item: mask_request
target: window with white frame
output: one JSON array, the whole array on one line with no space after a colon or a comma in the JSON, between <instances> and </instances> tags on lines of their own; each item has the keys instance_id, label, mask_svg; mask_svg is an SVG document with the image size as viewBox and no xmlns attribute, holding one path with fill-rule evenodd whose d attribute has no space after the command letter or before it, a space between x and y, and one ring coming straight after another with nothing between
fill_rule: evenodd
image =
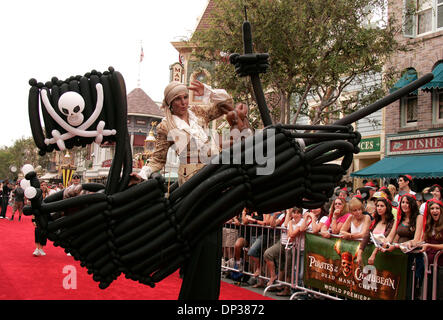
<instances>
[{"instance_id":1,"label":"window with white frame","mask_svg":"<svg viewBox=\"0 0 443 320\"><path fill-rule=\"evenodd\" d=\"M417 3L417 33L418 35L426 33L432 31L432 0L418 0Z\"/></svg>"},{"instance_id":2,"label":"window with white frame","mask_svg":"<svg viewBox=\"0 0 443 320\"><path fill-rule=\"evenodd\" d=\"M433 111L433 119L434 123L443 123L443 89L435 89L437 90L433 90L432 96L432 100L433 106L432 105Z\"/></svg>"},{"instance_id":3,"label":"window with white frame","mask_svg":"<svg viewBox=\"0 0 443 320\"><path fill-rule=\"evenodd\" d=\"M438 0L437 3L437 29L443 28L443 0Z\"/></svg>"},{"instance_id":4,"label":"window with white frame","mask_svg":"<svg viewBox=\"0 0 443 320\"><path fill-rule=\"evenodd\" d=\"M404 0L404 22L403 31L405 36L410 37L420 36L429 33L443 30L443 0Z\"/></svg>"},{"instance_id":5,"label":"window with white frame","mask_svg":"<svg viewBox=\"0 0 443 320\"><path fill-rule=\"evenodd\" d=\"M409 127L416 126L417 122L418 115L417 108L418 102L417 95L407 95L409 96L402 97L400 102L401 108L401 126L404 127Z\"/></svg>"}]
</instances>

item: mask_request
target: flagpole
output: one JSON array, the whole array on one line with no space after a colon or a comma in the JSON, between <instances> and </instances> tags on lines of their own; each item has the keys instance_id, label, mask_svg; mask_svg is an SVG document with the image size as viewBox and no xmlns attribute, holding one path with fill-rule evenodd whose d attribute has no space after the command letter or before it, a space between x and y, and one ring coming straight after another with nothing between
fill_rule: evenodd
<instances>
[{"instance_id":1,"label":"flagpole","mask_svg":"<svg viewBox=\"0 0 443 320\"><path fill-rule=\"evenodd\" d=\"M142 62L144 57L143 46L142 41L140 41L140 56L138 68L138 74L137 87L140 88L141 84L141 62Z\"/></svg>"}]
</instances>

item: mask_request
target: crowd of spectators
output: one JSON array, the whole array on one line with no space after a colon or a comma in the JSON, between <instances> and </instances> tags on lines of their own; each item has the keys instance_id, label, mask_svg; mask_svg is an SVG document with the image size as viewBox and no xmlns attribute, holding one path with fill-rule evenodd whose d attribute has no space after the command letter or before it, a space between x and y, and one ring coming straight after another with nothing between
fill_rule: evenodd
<instances>
[{"instance_id":1,"label":"crowd of spectators","mask_svg":"<svg viewBox=\"0 0 443 320\"><path fill-rule=\"evenodd\" d=\"M409 271L407 286L407 299L420 298L422 291L424 274L423 251L427 254L429 264L434 264L434 258L438 251L443 249L443 209L442 196L443 188L436 183L419 191L414 191L413 178L406 174L398 177L396 185L390 184L379 187L376 181L366 181L363 187L353 190L343 187L337 188L335 194L324 207L316 209L291 208L282 212L261 215L254 212L249 212L245 209L242 215L231 220L224 228L225 236L229 230L232 238L233 228L238 231L234 247L234 257L230 260L231 256L225 254L223 264L241 272L250 272L250 283L255 281L254 287L276 288L280 295L290 295L294 290L286 285L291 282L291 274L290 270L294 270L292 257L288 249L296 243L301 246L300 259L303 260L304 240L303 233L308 232L327 238L335 237L360 242L356 256L356 262L361 266L374 264L379 254L386 254L397 249L408 255L408 265L415 265L414 275ZM443 253L436 263L438 284L437 299L443 299ZM369 243L374 242L375 237L379 243L367 258L363 258L363 252ZM303 267L299 268L298 286L302 284L303 277ZM432 275L428 280L428 289L432 287Z\"/></svg>"},{"instance_id":2,"label":"crowd of spectators","mask_svg":"<svg viewBox=\"0 0 443 320\"><path fill-rule=\"evenodd\" d=\"M1 210L0 219L7 221L14 221L16 213L18 212L18 216L17 218L18 222L22 222L23 210L24 206L30 204L29 200L26 198L24 189L21 186L21 180L17 180L16 182L12 182L6 179L1 182L0 187ZM45 180L40 181L40 188L42 192L42 197L45 198L52 194L63 190L64 194L63 197L66 198L77 195L81 192L81 188L79 189L81 178L79 174L73 174L72 178L69 183L68 187L65 188L62 183L49 183ZM46 245L47 239L44 233L39 228L35 221L35 217L33 215L31 220L34 226L35 249L32 254L36 257L47 255L43 249ZM7 216L7 210L8 206L12 207L12 212L10 217Z\"/></svg>"}]
</instances>

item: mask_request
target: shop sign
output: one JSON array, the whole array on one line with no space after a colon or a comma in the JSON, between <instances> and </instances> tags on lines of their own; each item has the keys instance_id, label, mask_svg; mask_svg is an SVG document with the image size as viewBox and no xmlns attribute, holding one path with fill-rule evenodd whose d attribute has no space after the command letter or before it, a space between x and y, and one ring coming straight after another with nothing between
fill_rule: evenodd
<instances>
[{"instance_id":1,"label":"shop sign","mask_svg":"<svg viewBox=\"0 0 443 320\"><path fill-rule=\"evenodd\" d=\"M101 167L107 167L105 168L111 167L112 161L112 159L107 159L109 160L104 160L102 163Z\"/></svg>"},{"instance_id":2,"label":"shop sign","mask_svg":"<svg viewBox=\"0 0 443 320\"><path fill-rule=\"evenodd\" d=\"M439 132L439 133L424 134L418 135L403 136L397 137L392 137L388 138L388 155L406 154L423 153L439 152L443 152L443 133Z\"/></svg>"},{"instance_id":3,"label":"shop sign","mask_svg":"<svg viewBox=\"0 0 443 320\"><path fill-rule=\"evenodd\" d=\"M171 67L171 80L174 81L182 82L183 68L183 67L180 63L176 62Z\"/></svg>"},{"instance_id":4,"label":"shop sign","mask_svg":"<svg viewBox=\"0 0 443 320\"><path fill-rule=\"evenodd\" d=\"M379 152L380 150L380 137L375 137L371 138L362 138L359 144L360 152Z\"/></svg>"}]
</instances>

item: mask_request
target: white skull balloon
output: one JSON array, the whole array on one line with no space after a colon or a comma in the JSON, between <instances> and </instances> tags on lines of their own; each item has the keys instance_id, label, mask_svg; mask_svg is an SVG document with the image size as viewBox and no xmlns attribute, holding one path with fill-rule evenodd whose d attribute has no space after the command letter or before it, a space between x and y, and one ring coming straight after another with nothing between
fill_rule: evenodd
<instances>
[{"instance_id":1,"label":"white skull balloon","mask_svg":"<svg viewBox=\"0 0 443 320\"><path fill-rule=\"evenodd\" d=\"M85 106L85 102L82 96L76 92L72 91L68 91L63 94L62 95L59 100L58 103L59 110L65 115L67 116L67 120L69 124L76 127L82 124L84 119L83 112Z\"/></svg>"}]
</instances>

